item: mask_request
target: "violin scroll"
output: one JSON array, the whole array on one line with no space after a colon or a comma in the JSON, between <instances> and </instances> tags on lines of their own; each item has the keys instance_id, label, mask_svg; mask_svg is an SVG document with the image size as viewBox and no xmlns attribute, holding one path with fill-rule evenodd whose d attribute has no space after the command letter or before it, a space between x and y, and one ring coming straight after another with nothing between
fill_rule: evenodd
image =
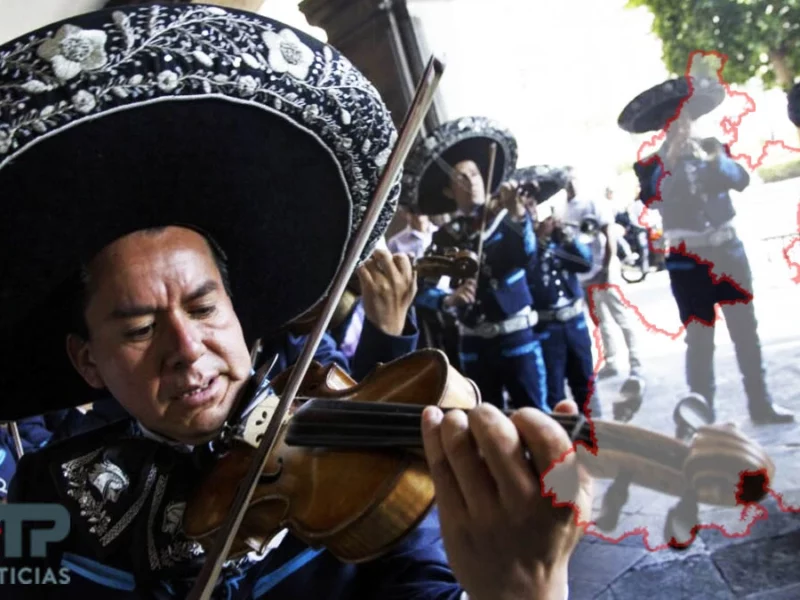
<instances>
[{"instance_id":1,"label":"violin scroll","mask_svg":"<svg viewBox=\"0 0 800 600\"><path fill-rule=\"evenodd\" d=\"M689 454L684 464L684 473L689 486L696 494L699 502L721 506L736 506L743 503L758 502L766 496L769 483L774 477L775 465L762 448L749 439L734 425L702 426L692 440Z\"/></svg>"},{"instance_id":2,"label":"violin scroll","mask_svg":"<svg viewBox=\"0 0 800 600\"><path fill-rule=\"evenodd\" d=\"M418 276L423 278L448 276L454 279L468 279L473 277L477 274L479 267L478 258L476 254L470 251L451 248L443 254L434 254L423 257L416 261L415 266Z\"/></svg>"}]
</instances>

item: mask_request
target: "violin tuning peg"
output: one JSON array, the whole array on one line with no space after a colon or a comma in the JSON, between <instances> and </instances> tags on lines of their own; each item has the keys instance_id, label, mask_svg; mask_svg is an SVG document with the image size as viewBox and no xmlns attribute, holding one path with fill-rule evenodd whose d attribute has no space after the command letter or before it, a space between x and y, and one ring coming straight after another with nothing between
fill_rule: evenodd
<instances>
[{"instance_id":1,"label":"violin tuning peg","mask_svg":"<svg viewBox=\"0 0 800 600\"><path fill-rule=\"evenodd\" d=\"M676 438L687 441L695 435L698 429L704 426L711 426L715 419L714 410L703 397L695 393L693 393L682 399L677 405L673 413L673 419L676 425Z\"/></svg>"},{"instance_id":2,"label":"violin tuning peg","mask_svg":"<svg viewBox=\"0 0 800 600\"><path fill-rule=\"evenodd\" d=\"M629 497L629 489L631 482L630 477L621 473L614 481L607 491L604 497L600 514L595 523L597 527L604 531L613 531L617 527L622 510Z\"/></svg>"},{"instance_id":3,"label":"violin tuning peg","mask_svg":"<svg viewBox=\"0 0 800 600\"><path fill-rule=\"evenodd\" d=\"M680 500L678 504L670 510L667 516L665 524L665 537L670 547L676 550L684 550L690 547L696 536L696 530L699 524L699 509L696 497L690 492Z\"/></svg>"}]
</instances>

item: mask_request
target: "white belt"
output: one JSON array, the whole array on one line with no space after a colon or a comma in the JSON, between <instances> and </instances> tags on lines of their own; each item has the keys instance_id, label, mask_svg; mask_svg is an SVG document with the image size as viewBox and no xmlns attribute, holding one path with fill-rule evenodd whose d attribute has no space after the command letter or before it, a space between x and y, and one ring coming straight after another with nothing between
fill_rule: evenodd
<instances>
[{"instance_id":1,"label":"white belt","mask_svg":"<svg viewBox=\"0 0 800 600\"><path fill-rule=\"evenodd\" d=\"M530 307L527 307L515 315L501 322L493 323L483 323L474 328L470 328L463 325L459 324L459 331L462 336L490 338L523 330L532 327L538 323L538 314L530 309Z\"/></svg>"},{"instance_id":2,"label":"white belt","mask_svg":"<svg viewBox=\"0 0 800 600\"><path fill-rule=\"evenodd\" d=\"M726 225L716 229L704 232L688 232L684 231L676 232L667 231L665 234L669 241L670 247L677 247L684 243L687 250L701 248L718 247L738 238L737 233L735 228L731 225Z\"/></svg>"},{"instance_id":3,"label":"white belt","mask_svg":"<svg viewBox=\"0 0 800 600\"><path fill-rule=\"evenodd\" d=\"M584 304L583 300L579 298L570 305L559 309L539 311L539 318L543 321L555 321L566 322L583 313L584 309Z\"/></svg>"}]
</instances>

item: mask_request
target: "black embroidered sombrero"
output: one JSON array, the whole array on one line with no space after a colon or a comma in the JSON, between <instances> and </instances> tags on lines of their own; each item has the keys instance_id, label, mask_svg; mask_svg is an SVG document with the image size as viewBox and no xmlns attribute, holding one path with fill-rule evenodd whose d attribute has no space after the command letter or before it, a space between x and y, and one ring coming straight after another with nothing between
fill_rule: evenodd
<instances>
[{"instance_id":1,"label":"black embroidered sombrero","mask_svg":"<svg viewBox=\"0 0 800 600\"><path fill-rule=\"evenodd\" d=\"M641 93L628 103L618 118L618 126L629 133L643 133L661 130L682 111L686 111L689 116L694 120L712 111L722 103L726 96L725 90L718 80L704 77L690 77L684 76L663 82Z\"/></svg>"},{"instance_id":2,"label":"black embroidered sombrero","mask_svg":"<svg viewBox=\"0 0 800 600\"><path fill-rule=\"evenodd\" d=\"M489 170L490 148L492 143L497 143L497 152L491 187L491 192L495 193L516 167L517 155L517 143L510 131L498 123L485 117L466 117L445 123L432 132L427 138L419 141L411 151L405 164L400 203L421 214L436 215L456 212L455 201L445 196L442 190L450 184L450 174L448 170L461 161L470 160L475 161L485 179Z\"/></svg>"},{"instance_id":3,"label":"black embroidered sombrero","mask_svg":"<svg viewBox=\"0 0 800 600\"><path fill-rule=\"evenodd\" d=\"M208 233L227 254L235 306L249 344L310 308L325 296L373 194L398 134L376 89L335 49L280 23L254 14L202 5L151 4L86 14L38 30L0 46L0 186L4 216L0 222L0 329L4 340L0 371L0 419L7 420L93 401L93 396L69 364L64 348L65 299L79 264L118 237L141 228L185 223ZM369 255L391 220L399 193L399 177L363 257Z\"/></svg>"},{"instance_id":4,"label":"black embroidered sombrero","mask_svg":"<svg viewBox=\"0 0 800 600\"><path fill-rule=\"evenodd\" d=\"M533 193L536 202L541 204L545 202L556 194L566 188L569 182L569 173L567 169L545 165L535 165L518 169L511 175L511 179L516 181L521 185L534 184L535 186Z\"/></svg>"}]
</instances>

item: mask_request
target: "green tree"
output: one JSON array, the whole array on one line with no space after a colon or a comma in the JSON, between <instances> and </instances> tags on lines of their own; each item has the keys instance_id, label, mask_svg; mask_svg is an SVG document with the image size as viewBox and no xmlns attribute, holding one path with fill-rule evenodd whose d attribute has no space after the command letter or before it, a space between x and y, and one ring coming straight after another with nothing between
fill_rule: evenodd
<instances>
[{"instance_id":1,"label":"green tree","mask_svg":"<svg viewBox=\"0 0 800 600\"><path fill-rule=\"evenodd\" d=\"M794 80L794 74L800 72L800 0L628 0L626 8L647 8L654 15L653 32L663 41L663 62L674 75L685 74L692 52L718 52L728 57L722 73L725 83L742 84L755 77L760 78L766 87L779 87L788 92Z\"/></svg>"}]
</instances>

